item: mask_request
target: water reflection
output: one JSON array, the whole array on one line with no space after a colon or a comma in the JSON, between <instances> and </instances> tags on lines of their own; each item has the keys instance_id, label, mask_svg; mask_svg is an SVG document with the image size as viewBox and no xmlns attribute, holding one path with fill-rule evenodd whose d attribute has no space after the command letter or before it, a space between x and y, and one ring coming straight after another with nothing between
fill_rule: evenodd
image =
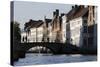
<instances>
[{"instance_id":1,"label":"water reflection","mask_svg":"<svg viewBox=\"0 0 100 67\"><path fill-rule=\"evenodd\" d=\"M49 49L45 47L41 46L36 46L31 48L26 52L29 53L51 53L53 52Z\"/></svg>"},{"instance_id":2,"label":"water reflection","mask_svg":"<svg viewBox=\"0 0 100 67\"><path fill-rule=\"evenodd\" d=\"M93 61L96 61L97 60L97 56L95 55L82 55L78 54L72 55L58 55L46 54L42 54L34 53L36 54L31 53L27 53L25 58L19 59L19 61L15 62L14 65L17 66L30 65L43 64L50 64L63 63L77 62Z\"/></svg>"}]
</instances>

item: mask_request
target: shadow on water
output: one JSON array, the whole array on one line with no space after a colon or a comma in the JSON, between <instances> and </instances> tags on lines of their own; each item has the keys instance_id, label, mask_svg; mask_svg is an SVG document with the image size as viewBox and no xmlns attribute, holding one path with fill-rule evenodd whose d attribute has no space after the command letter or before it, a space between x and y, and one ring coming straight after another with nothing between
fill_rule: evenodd
<instances>
[{"instance_id":1,"label":"shadow on water","mask_svg":"<svg viewBox=\"0 0 100 67\"><path fill-rule=\"evenodd\" d=\"M32 65L37 65L50 64L64 63L69 63L80 62L84 62L93 61L97 61L97 56L93 55L90 55L86 56L88 55L74 54L67 54L69 55L65 54L59 55L54 55L50 53L47 54L43 53L26 53L25 58L19 59L20 60L14 63L15 66L19 66Z\"/></svg>"}]
</instances>

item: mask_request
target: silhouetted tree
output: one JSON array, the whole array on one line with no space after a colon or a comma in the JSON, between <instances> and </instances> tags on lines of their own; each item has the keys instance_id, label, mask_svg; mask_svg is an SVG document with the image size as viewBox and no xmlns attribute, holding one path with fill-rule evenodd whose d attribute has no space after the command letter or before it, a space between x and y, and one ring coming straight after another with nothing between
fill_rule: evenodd
<instances>
[{"instance_id":1,"label":"silhouetted tree","mask_svg":"<svg viewBox=\"0 0 100 67\"><path fill-rule=\"evenodd\" d=\"M16 41L17 40L19 43L21 41L21 37L20 33L21 33L19 26L19 23L17 22L13 22L13 34L15 35L13 35Z\"/></svg>"},{"instance_id":2,"label":"silhouetted tree","mask_svg":"<svg viewBox=\"0 0 100 67\"><path fill-rule=\"evenodd\" d=\"M19 23L17 22L12 21L11 24L11 65L13 65L13 62L16 60L18 60L18 49L20 49L20 45L19 44L21 41L21 34L20 36L21 31L20 33Z\"/></svg>"}]
</instances>

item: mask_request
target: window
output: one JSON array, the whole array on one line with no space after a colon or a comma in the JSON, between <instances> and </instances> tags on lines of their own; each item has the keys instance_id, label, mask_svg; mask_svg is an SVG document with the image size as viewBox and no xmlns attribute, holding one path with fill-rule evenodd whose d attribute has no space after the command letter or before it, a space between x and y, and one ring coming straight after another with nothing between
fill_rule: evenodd
<instances>
[{"instance_id":1,"label":"window","mask_svg":"<svg viewBox=\"0 0 100 67\"><path fill-rule=\"evenodd\" d=\"M93 34L94 28L94 26L89 26L88 28L88 32L92 34Z\"/></svg>"},{"instance_id":2,"label":"window","mask_svg":"<svg viewBox=\"0 0 100 67\"><path fill-rule=\"evenodd\" d=\"M66 26L66 30L69 31L70 31L70 25L68 23Z\"/></svg>"},{"instance_id":3,"label":"window","mask_svg":"<svg viewBox=\"0 0 100 67\"><path fill-rule=\"evenodd\" d=\"M87 31L87 26L84 26L83 30L84 28L83 32L86 33Z\"/></svg>"},{"instance_id":4,"label":"window","mask_svg":"<svg viewBox=\"0 0 100 67\"><path fill-rule=\"evenodd\" d=\"M87 46L87 39L83 39L83 46Z\"/></svg>"},{"instance_id":5,"label":"window","mask_svg":"<svg viewBox=\"0 0 100 67\"><path fill-rule=\"evenodd\" d=\"M87 20L84 20L83 23L84 26L88 25L87 24Z\"/></svg>"},{"instance_id":6,"label":"window","mask_svg":"<svg viewBox=\"0 0 100 67\"><path fill-rule=\"evenodd\" d=\"M76 24L80 24L80 21L76 21L79 23Z\"/></svg>"}]
</instances>

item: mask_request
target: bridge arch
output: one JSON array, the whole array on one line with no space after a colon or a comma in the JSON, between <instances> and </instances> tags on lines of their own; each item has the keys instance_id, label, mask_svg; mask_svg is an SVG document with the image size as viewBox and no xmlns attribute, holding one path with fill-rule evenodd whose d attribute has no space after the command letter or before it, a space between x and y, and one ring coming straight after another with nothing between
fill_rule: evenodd
<instances>
[{"instance_id":1,"label":"bridge arch","mask_svg":"<svg viewBox=\"0 0 100 67\"><path fill-rule=\"evenodd\" d=\"M63 44L61 43L53 43L41 42L38 42L34 43L21 43L22 48L21 51L22 49L25 53L31 48L37 46L42 46L47 48L50 49L53 54L56 54L61 53Z\"/></svg>"},{"instance_id":2,"label":"bridge arch","mask_svg":"<svg viewBox=\"0 0 100 67\"><path fill-rule=\"evenodd\" d=\"M35 46L30 48L26 51L31 52L36 52L36 53L40 51L40 53L52 53L52 49L42 46Z\"/></svg>"},{"instance_id":3,"label":"bridge arch","mask_svg":"<svg viewBox=\"0 0 100 67\"><path fill-rule=\"evenodd\" d=\"M25 49L25 53L26 52L30 49L38 46L45 47L47 49L48 49L53 53L55 53L55 49L52 48L52 47L45 45L30 45L28 44Z\"/></svg>"}]
</instances>

